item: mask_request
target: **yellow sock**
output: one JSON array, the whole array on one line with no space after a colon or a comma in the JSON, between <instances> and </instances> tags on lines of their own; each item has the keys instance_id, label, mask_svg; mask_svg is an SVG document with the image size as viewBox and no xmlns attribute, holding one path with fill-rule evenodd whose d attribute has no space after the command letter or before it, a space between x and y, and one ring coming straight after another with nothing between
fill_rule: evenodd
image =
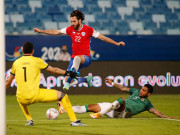
<instances>
[{"instance_id":1,"label":"yellow sock","mask_svg":"<svg viewBox=\"0 0 180 135\"><path fill-rule=\"evenodd\" d=\"M72 108L72 106L67 94L62 98L61 102L62 101L64 107L67 112L69 117L72 122L77 120L76 116Z\"/></svg>"},{"instance_id":2,"label":"yellow sock","mask_svg":"<svg viewBox=\"0 0 180 135\"><path fill-rule=\"evenodd\" d=\"M29 107L26 105L22 105L20 102L19 104L20 106L27 120L27 121L32 120L32 118L29 111Z\"/></svg>"}]
</instances>

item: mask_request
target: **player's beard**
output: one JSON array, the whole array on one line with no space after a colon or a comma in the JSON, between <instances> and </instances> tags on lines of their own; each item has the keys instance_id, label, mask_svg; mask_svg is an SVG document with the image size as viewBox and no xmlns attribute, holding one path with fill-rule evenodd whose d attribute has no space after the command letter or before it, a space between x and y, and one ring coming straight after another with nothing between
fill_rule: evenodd
<instances>
[{"instance_id":1,"label":"player's beard","mask_svg":"<svg viewBox=\"0 0 180 135\"><path fill-rule=\"evenodd\" d=\"M80 25L79 21L78 24L72 27L76 30L78 30L78 29Z\"/></svg>"},{"instance_id":2,"label":"player's beard","mask_svg":"<svg viewBox=\"0 0 180 135\"><path fill-rule=\"evenodd\" d=\"M142 98L147 98L148 96L147 95L143 95L139 94L139 97Z\"/></svg>"}]
</instances>

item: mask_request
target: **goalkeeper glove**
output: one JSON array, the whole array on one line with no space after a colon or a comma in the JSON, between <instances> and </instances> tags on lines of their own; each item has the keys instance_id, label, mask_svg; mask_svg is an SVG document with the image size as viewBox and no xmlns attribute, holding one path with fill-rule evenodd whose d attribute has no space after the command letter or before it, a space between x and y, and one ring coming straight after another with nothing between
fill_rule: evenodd
<instances>
[{"instance_id":1,"label":"goalkeeper glove","mask_svg":"<svg viewBox=\"0 0 180 135\"><path fill-rule=\"evenodd\" d=\"M67 72L63 75L65 76L71 76L69 77L74 78L78 77L77 72L70 71L66 71Z\"/></svg>"}]
</instances>

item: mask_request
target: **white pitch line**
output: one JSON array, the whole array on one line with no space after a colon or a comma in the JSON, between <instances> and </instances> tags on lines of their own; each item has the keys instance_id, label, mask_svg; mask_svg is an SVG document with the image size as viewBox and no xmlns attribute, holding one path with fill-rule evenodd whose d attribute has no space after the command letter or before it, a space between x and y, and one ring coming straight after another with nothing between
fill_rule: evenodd
<instances>
[{"instance_id":1,"label":"white pitch line","mask_svg":"<svg viewBox=\"0 0 180 135\"><path fill-rule=\"evenodd\" d=\"M176 121L180 121L180 119L174 119L162 118L152 118L154 119L158 119L167 120Z\"/></svg>"},{"instance_id":2,"label":"white pitch line","mask_svg":"<svg viewBox=\"0 0 180 135\"><path fill-rule=\"evenodd\" d=\"M165 120L178 121L180 121L180 119L174 119L162 118L128 118L131 119L152 119Z\"/></svg>"}]
</instances>

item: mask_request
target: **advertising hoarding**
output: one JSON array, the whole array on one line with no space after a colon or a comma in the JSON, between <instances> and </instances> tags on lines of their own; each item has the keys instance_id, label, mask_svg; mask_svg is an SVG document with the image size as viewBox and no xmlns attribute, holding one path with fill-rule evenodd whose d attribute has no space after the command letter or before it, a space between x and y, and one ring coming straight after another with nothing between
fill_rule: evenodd
<instances>
[{"instance_id":1,"label":"advertising hoarding","mask_svg":"<svg viewBox=\"0 0 180 135\"><path fill-rule=\"evenodd\" d=\"M104 81L107 77L111 79L116 83L132 88L141 88L146 82L154 86L154 93L158 93L167 94L167 93L172 94L180 93L180 71L179 73L180 62L160 61L105 61L99 61L95 62L92 62L91 66L87 68L81 69L81 76L87 76L88 74L92 74L93 78L92 82L94 87L88 88L86 83L77 85L78 86L71 87L67 93L70 94L113 94L120 93L119 90L105 83ZM44 87L49 89L53 89L62 90L63 85L64 81L64 76L60 76L56 75L43 71L41 77L40 87ZM62 68L62 69L66 69L68 65L68 62L48 62L49 65ZM7 92L8 93L15 93L16 89L16 84L14 80ZM13 62L7 62L6 71L6 77L8 77L12 63Z\"/></svg>"}]
</instances>

